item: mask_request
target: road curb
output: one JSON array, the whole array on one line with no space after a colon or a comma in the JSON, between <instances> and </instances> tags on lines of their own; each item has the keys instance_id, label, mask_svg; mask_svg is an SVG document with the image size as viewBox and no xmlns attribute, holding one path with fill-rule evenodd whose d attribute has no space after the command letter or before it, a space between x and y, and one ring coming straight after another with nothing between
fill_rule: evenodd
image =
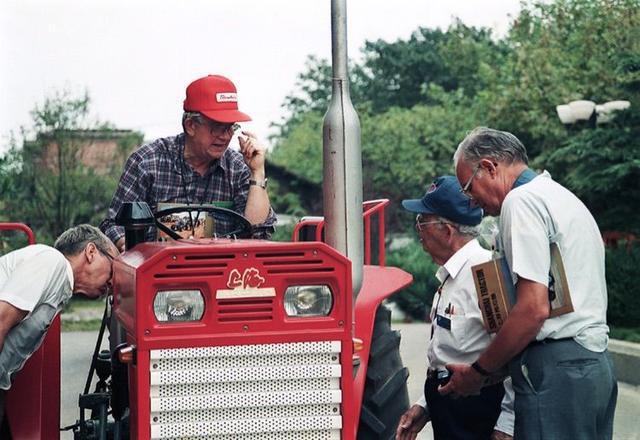
<instances>
[{"instance_id":1,"label":"road curb","mask_svg":"<svg viewBox=\"0 0 640 440\"><path fill-rule=\"evenodd\" d=\"M636 386L640 386L640 344L620 340L610 339L608 349L614 364L614 368L617 380L623 382Z\"/></svg>"}]
</instances>

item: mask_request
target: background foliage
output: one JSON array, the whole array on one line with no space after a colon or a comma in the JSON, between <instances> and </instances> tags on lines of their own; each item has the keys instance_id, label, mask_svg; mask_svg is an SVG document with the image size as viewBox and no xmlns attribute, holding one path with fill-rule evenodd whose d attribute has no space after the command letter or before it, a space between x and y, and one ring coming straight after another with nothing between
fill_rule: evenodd
<instances>
[{"instance_id":1,"label":"background foliage","mask_svg":"<svg viewBox=\"0 0 640 440\"><path fill-rule=\"evenodd\" d=\"M366 42L360 61L351 63L352 98L361 117L365 197L388 197L395 201L419 195L436 175L452 172L451 154L466 132L480 124L513 132L526 144L534 167L549 169L557 180L566 185L588 204L603 230L618 229L640 233L640 220L634 207L637 202L640 152L638 133L640 105L640 2L636 0L559 0L549 4L524 3L505 38L495 38L490 30L472 28L456 21L446 30L418 28L408 40ZM311 57L294 90L284 103L291 116L280 124L271 160L319 184L321 180L321 137L322 117L330 95L331 75L328 61ZM612 123L594 128L584 125L565 128L556 116L555 106L577 99L589 99L599 103L619 99L631 100L631 110L624 112ZM400 212L396 203L389 216L391 230L400 231L409 228L409 218Z\"/></svg>"},{"instance_id":2,"label":"background foliage","mask_svg":"<svg viewBox=\"0 0 640 440\"><path fill-rule=\"evenodd\" d=\"M640 179L640 2L636 0L558 0L546 3L525 1L506 35L498 39L487 29L476 29L456 21L446 30L419 28L407 40L366 42L359 61L352 61L350 73L352 98L360 116L362 131L364 198L388 198L393 201L388 213L389 229L395 233L412 233L412 219L399 207L401 199L419 197L434 177L453 172L451 157L457 145L472 128L483 125L512 132L527 146L532 166L537 169L548 169L555 179L576 193L593 213L601 229L640 234L639 197ZM330 95L331 73L327 60L309 58L306 68L285 104L291 116L280 125L271 160L319 184L321 180L321 137L322 118ZM619 113L612 123L593 126L586 123L565 127L559 121L554 107L578 99L588 99L600 103L622 99L632 102L630 110ZM415 274L423 274L422 267L428 265L419 248L412 247L391 257L396 264ZM410 314L423 314L417 303L426 298L419 289L435 290L417 278L421 286L396 296ZM632 291L621 281L609 279L612 303L625 304ZM630 260L608 253L608 260L615 259L617 267L631 268ZM629 322L616 311L611 317L613 321ZM625 268L621 275L626 283L631 275Z\"/></svg>"},{"instance_id":3,"label":"background foliage","mask_svg":"<svg viewBox=\"0 0 640 440\"><path fill-rule=\"evenodd\" d=\"M60 233L72 226L82 223L98 224L104 217L114 191L126 157L131 150L142 141L142 134L133 132L114 138L118 144L114 155L104 171L97 173L93 167L87 166L80 160L83 150L92 139L113 138L114 128L108 124L89 121L89 95L73 96L67 91L58 91L36 106L31 113L33 126L22 129L20 142L14 135L11 139L8 152L0 158L0 188L2 192L0 220L25 222L35 233L38 241L51 244Z\"/></svg>"}]
</instances>

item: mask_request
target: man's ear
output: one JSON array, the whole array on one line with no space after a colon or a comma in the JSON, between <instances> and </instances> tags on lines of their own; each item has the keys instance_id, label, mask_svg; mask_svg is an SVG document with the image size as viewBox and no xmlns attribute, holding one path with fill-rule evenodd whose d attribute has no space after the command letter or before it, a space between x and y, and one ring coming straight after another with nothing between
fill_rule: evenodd
<instances>
[{"instance_id":1,"label":"man's ear","mask_svg":"<svg viewBox=\"0 0 640 440\"><path fill-rule=\"evenodd\" d=\"M89 263L93 262L99 252L98 248L97 247L94 242L90 242L88 243L87 243L84 249L84 253L85 257Z\"/></svg>"},{"instance_id":2,"label":"man's ear","mask_svg":"<svg viewBox=\"0 0 640 440\"><path fill-rule=\"evenodd\" d=\"M186 134L190 136L194 136L195 132L195 126L197 123L194 119L190 118L186 118L184 122L184 130Z\"/></svg>"},{"instance_id":3,"label":"man's ear","mask_svg":"<svg viewBox=\"0 0 640 440\"><path fill-rule=\"evenodd\" d=\"M487 158L484 158L480 160L479 164L482 169L492 178L496 178L495 177L497 173L498 162L495 161Z\"/></svg>"},{"instance_id":4,"label":"man's ear","mask_svg":"<svg viewBox=\"0 0 640 440\"><path fill-rule=\"evenodd\" d=\"M455 236L456 228L452 225L448 223L444 223L443 225L447 231L447 239L450 240Z\"/></svg>"}]
</instances>

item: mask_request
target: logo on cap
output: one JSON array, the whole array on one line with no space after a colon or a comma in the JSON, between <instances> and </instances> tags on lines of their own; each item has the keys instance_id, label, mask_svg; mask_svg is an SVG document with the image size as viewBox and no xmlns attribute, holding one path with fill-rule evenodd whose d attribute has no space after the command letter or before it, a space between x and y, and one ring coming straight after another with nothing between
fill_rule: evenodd
<instances>
[{"instance_id":1,"label":"logo on cap","mask_svg":"<svg viewBox=\"0 0 640 440\"><path fill-rule=\"evenodd\" d=\"M237 102L237 94L235 93L231 93L228 92L224 93L216 93L216 101L219 102Z\"/></svg>"},{"instance_id":2,"label":"logo on cap","mask_svg":"<svg viewBox=\"0 0 640 440\"><path fill-rule=\"evenodd\" d=\"M429 188L428 187L427 194L434 192L438 187L435 182L434 183L433 182Z\"/></svg>"}]
</instances>

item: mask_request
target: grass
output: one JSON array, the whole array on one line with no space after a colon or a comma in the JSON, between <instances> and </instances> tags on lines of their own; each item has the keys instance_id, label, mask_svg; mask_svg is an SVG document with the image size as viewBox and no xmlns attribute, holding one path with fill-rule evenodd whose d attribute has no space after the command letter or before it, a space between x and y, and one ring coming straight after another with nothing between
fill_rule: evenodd
<instances>
[{"instance_id":1,"label":"grass","mask_svg":"<svg viewBox=\"0 0 640 440\"><path fill-rule=\"evenodd\" d=\"M102 320L100 319L91 319L87 320L77 321L66 320L62 320L61 325L61 331L65 332L78 331L98 331L100 327Z\"/></svg>"},{"instance_id":2,"label":"grass","mask_svg":"<svg viewBox=\"0 0 640 440\"><path fill-rule=\"evenodd\" d=\"M62 314L62 318L61 327L62 331L96 331L100 328L105 304L105 300L93 300L78 296L74 296L67 304Z\"/></svg>"},{"instance_id":3,"label":"grass","mask_svg":"<svg viewBox=\"0 0 640 440\"><path fill-rule=\"evenodd\" d=\"M96 300L87 298L80 295L74 295L68 303L65 309L65 312L71 312L79 310L87 310L92 309L99 310L103 310L105 303L105 299Z\"/></svg>"}]
</instances>

